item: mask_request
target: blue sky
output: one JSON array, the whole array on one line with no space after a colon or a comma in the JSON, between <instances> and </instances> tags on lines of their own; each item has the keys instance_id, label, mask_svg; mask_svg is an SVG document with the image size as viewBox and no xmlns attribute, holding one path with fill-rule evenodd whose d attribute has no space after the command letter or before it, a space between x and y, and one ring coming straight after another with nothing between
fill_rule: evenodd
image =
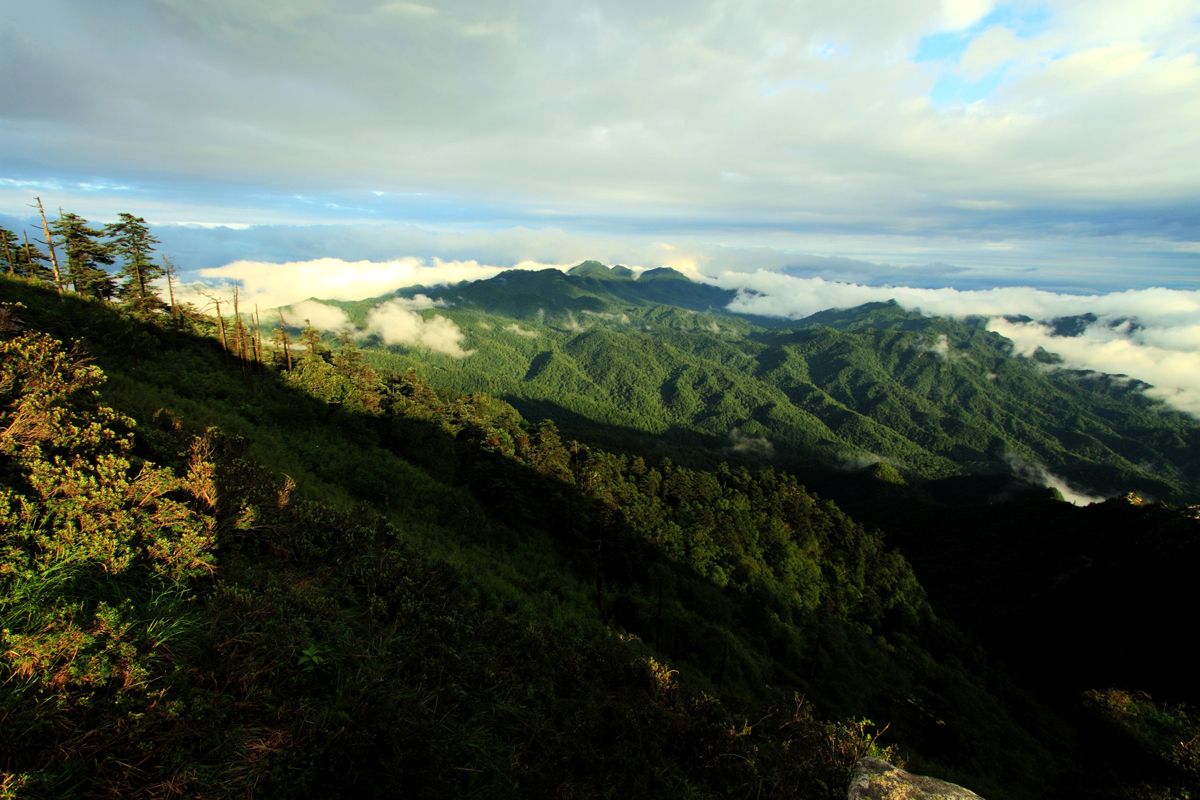
<instances>
[{"instance_id":1,"label":"blue sky","mask_svg":"<svg viewBox=\"0 0 1200 800\"><path fill-rule=\"evenodd\" d=\"M325 1L47 0L10 9L0 25L0 225L27 226L33 196L101 222L125 210L147 217L181 267L193 271L237 260L468 258L503 265L529 260L561 264L590 257L637 264L687 262L709 272L765 268L837 280L974 288L1028 284L1068 291L1200 286L1200 9L1193 0L1004 3L964 0L832 4L817 2L605 3Z\"/></svg>"}]
</instances>

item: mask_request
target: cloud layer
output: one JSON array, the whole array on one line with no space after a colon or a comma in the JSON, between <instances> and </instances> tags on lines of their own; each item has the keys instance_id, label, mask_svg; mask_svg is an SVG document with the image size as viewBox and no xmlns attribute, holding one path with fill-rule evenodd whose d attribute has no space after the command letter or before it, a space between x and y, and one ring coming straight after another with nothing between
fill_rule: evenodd
<instances>
[{"instance_id":1,"label":"cloud layer","mask_svg":"<svg viewBox=\"0 0 1200 800\"><path fill-rule=\"evenodd\" d=\"M350 262L334 258L322 258L313 260L278 263L242 260L219 267L200 270L199 275L214 289L222 284L239 284L242 302L267 307L288 305L310 298L341 300L356 300L383 295L402 287L418 285L437 285L490 278L502 271L502 267L483 265L473 261L425 261L413 257L380 262L364 261Z\"/></svg>"},{"instance_id":2,"label":"cloud layer","mask_svg":"<svg viewBox=\"0 0 1200 800\"><path fill-rule=\"evenodd\" d=\"M45 0L13 6L1 29L0 211L25 217L30 195L39 192L87 216L132 209L159 223L418 223L442 229L563 229L577 234L702 235L708 243L732 241L816 253L862 257L866 248L914 264L929 247L966 263L1047 263L1047 254L1102 267L1154 252L1156 269L1197 262L1200 173L1193 132L1200 128L1200 27L1193 0L1055 0L1035 5L1019 0L921 0L890 4L664 1L649 9L630 0L403 3L380 0L258 2L167 0ZM394 251L449 256L443 249ZM520 251L509 262L546 255Z\"/></svg>"}]
</instances>

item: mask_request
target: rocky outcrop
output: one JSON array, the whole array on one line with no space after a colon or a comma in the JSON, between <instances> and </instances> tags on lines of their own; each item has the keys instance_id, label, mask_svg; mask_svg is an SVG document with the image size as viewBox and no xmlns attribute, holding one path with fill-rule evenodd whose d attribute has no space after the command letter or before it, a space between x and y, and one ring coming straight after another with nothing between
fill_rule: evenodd
<instances>
[{"instance_id":1,"label":"rocky outcrop","mask_svg":"<svg viewBox=\"0 0 1200 800\"><path fill-rule=\"evenodd\" d=\"M877 758L864 758L857 763L851 777L847 800L966 800L970 798L981 800L980 796L963 787L934 778L912 774Z\"/></svg>"}]
</instances>

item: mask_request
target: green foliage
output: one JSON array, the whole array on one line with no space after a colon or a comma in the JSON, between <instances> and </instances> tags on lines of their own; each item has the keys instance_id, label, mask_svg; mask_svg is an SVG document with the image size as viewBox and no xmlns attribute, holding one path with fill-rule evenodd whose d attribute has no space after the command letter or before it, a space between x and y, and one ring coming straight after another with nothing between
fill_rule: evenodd
<instances>
[{"instance_id":1,"label":"green foliage","mask_svg":"<svg viewBox=\"0 0 1200 800\"><path fill-rule=\"evenodd\" d=\"M1086 691L1082 697L1083 708L1100 736L1107 736L1117 744L1132 745L1143 759L1147 759L1153 771L1154 784L1130 782L1130 764L1108 765L1112 771L1111 780L1120 787L1121 797L1188 797L1195 792L1200 792L1200 717L1184 706L1157 703L1146 693L1111 689Z\"/></svg>"},{"instance_id":2,"label":"green foliage","mask_svg":"<svg viewBox=\"0 0 1200 800\"><path fill-rule=\"evenodd\" d=\"M1062 369L1048 370L1034 360L1014 357L1008 341L986 330L986 320L932 320L888 302L821 314L797 322L753 320L722 312L722 291L683 280L650 281L599 275L602 264L575 271L510 272L491 280L421 291L450 304L445 314L466 331L474 354L461 360L398 347L368 349L364 358L379 370L401 372L420 364L435 387L459 392L484 391L507 399L531 418L550 417L572 436L626 450L667 454L712 466L722 458L760 464L765 459L792 471L833 468L851 472L879 462L874 479L892 486L959 475L1013 474L1013 460L1035 462L1090 492L1112 494L1133 490L1176 501L1200 499L1200 426L1191 417L1170 411L1122 382ZM354 320L364 318L372 302L344 304ZM695 302L685 290L709 294L705 303ZM665 286L670 292L659 298L651 289Z\"/></svg>"},{"instance_id":3,"label":"green foliage","mask_svg":"<svg viewBox=\"0 0 1200 800\"><path fill-rule=\"evenodd\" d=\"M852 761L867 753L899 758L995 797L1053 796L1055 776L1070 775L1071 729L1011 684L979 648L936 615L908 563L890 544L780 469L731 465L704 469L573 440L554 422L531 423L494 393L441 390L415 372L390 372L346 343L327 354L312 346L291 375L242 370L218 345L91 303L0 280L0 296L25 302L10 324L84 337L93 365L34 333L13 336L3 429L14 431L0 462L6 499L4 627L0 787L29 796L193 795L842 797ZM715 347L726 364L752 364L740 350L746 327L658 309L645 313L703 338L680 337L679 353ZM552 342L567 332L526 320L520 333L492 328L514 361L551 352L544 369L595 382ZM622 381L606 331L567 337L606 383ZM680 408L692 402L686 392L724 391L728 373L705 378L698 370L680 380ZM436 376L460 363L431 357L421 373ZM646 346L634 367L651 375L661 369ZM768 429L762 422L741 429L750 440ZM85 536L84 506L99 511Z\"/></svg>"},{"instance_id":4,"label":"green foliage","mask_svg":"<svg viewBox=\"0 0 1200 800\"><path fill-rule=\"evenodd\" d=\"M137 313L146 314L161 310L164 305L152 283L166 273L163 267L153 260L154 246L160 242L151 232L144 219L128 213L119 213L117 222L105 226L104 232L110 239L111 253L121 260L119 292L125 303Z\"/></svg>"},{"instance_id":5,"label":"green foliage","mask_svg":"<svg viewBox=\"0 0 1200 800\"><path fill-rule=\"evenodd\" d=\"M75 214L63 211L51 226L52 230L60 239L64 247L66 258L66 279L77 293L101 299L110 299L116 294L116 285L105 267L114 264L112 247L98 238L105 234L102 230L89 227L86 220Z\"/></svg>"}]
</instances>

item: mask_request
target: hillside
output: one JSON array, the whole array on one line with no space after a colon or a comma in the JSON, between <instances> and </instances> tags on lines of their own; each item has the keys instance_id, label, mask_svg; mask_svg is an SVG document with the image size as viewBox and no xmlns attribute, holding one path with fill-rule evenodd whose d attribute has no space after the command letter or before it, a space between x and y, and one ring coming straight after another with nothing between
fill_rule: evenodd
<instances>
[{"instance_id":1,"label":"hillside","mask_svg":"<svg viewBox=\"0 0 1200 800\"><path fill-rule=\"evenodd\" d=\"M1021 690L973 640L940 617L904 558L879 537L784 473L723 466L709 472L621 454L561 438L552 423L527 423L511 406L482 394L437 393L416 374L379 375L349 346L308 352L286 373L243 367L212 341L164 320L140 321L93 302L0 280L3 305L0 602L4 633L0 780L12 796L262 795L451 796L843 796L849 767L862 753L880 752L997 797L1060 796L1062 786L1186 785L1187 753L1139 767L1140 739L1107 740L1133 772L1094 771L1101 752L1075 743L1075 720ZM1091 705L1121 732L1152 712L1187 726L1187 715L1140 699L1131 707L1100 683Z\"/></svg>"},{"instance_id":2,"label":"hillside","mask_svg":"<svg viewBox=\"0 0 1200 800\"><path fill-rule=\"evenodd\" d=\"M570 434L619 448L716 461L731 458L803 471L856 471L878 462L892 476L917 483L956 476L1014 475L1018 480L1044 480L1047 470L1083 495L1110 496L1132 492L1181 503L1200 500L1200 423L1144 396L1135 382L1047 366L1046 359L1016 357L1008 340L986 330L985 320L929 318L883 302L792 321L740 317L722 310L732 295L669 270L649 271L637 279L592 261L567 271L507 272L492 279L446 287L418 287L398 293L403 298L422 296L440 307L422 313L452 320L465 335L466 358L366 340L367 360L380 369L400 371L420 364L433 385L461 392L483 390L505 399L531 418L551 417ZM356 325L391 297L339 305Z\"/></svg>"}]
</instances>

